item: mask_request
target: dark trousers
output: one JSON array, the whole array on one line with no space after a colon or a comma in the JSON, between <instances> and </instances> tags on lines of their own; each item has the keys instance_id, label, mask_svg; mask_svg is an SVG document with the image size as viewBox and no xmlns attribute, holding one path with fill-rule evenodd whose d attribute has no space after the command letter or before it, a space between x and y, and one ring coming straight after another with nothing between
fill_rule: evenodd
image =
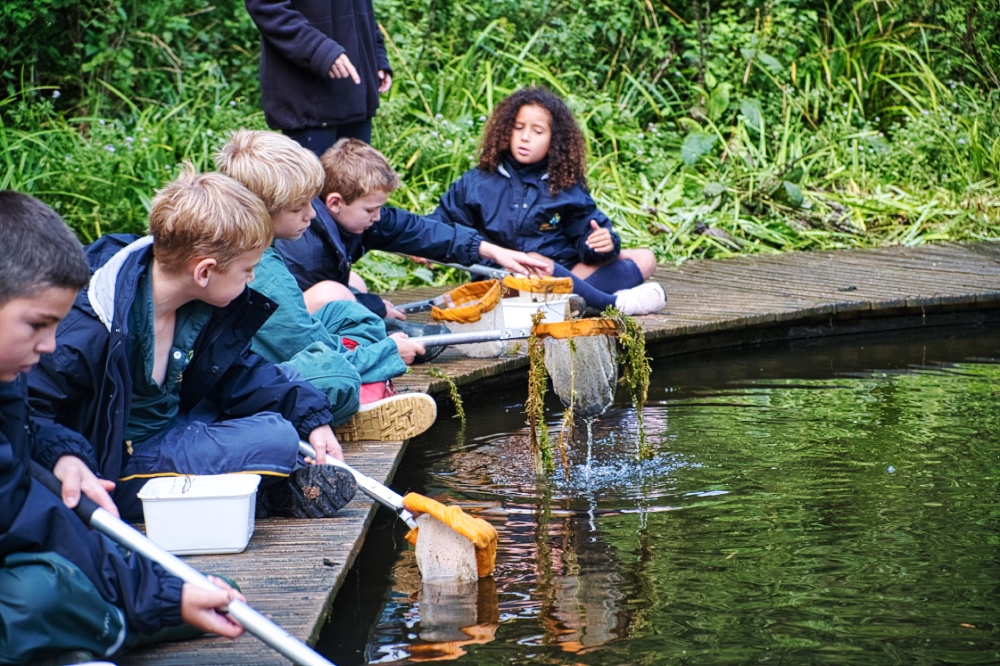
<instances>
[{"instance_id":1,"label":"dark trousers","mask_svg":"<svg viewBox=\"0 0 1000 666\"><path fill-rule=\"evenodd\" d=\"M311 151L320 156L340 138L355 138L370 144L372 132L372 121L370 119L360 122L343 124L321 128L313 128L297 130L282 130L284 134Z\"/></svg>"}]
</instances>

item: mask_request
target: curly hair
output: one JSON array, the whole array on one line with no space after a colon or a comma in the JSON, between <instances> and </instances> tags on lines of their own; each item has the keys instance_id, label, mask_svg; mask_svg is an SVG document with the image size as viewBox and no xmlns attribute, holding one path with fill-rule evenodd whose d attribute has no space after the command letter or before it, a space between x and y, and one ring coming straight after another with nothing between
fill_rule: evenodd
<instances>
[{"instance_id":1,"label":"curly hair","mask_svg":"<svg viewBox=\"0 0 1000 666\"><path fill-rule=\"evenodd\" d=\"M511 136L519 110L525 105L536 105L546 110L550 114L552 135L548 155L548 171L550 187L553 193L579 184L586 188L586 160L583 136L571 112L564 101L544 87L531 87L517 91L498 104L486 125L478 166L481 171L496 172L504 156L509 153Z\"/></svg>"}]
</instances>

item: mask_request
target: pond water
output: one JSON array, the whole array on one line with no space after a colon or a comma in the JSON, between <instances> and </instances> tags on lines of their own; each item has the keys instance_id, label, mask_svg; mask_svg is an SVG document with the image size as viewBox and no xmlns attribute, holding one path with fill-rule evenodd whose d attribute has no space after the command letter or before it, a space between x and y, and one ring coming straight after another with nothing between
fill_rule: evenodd
<instances>
[{"instance_id":1,"label":"pond water","mask_svg":"<svg viewBox=\"0 0 1000 666\"><path fill-rule=\"evenodd\" d=\"M645 420L655 459L638 463L635 413L622 401L595 422L592 460L587 461L584 427L575 436L568 481L561 470L541 482L533 474L523 414L524 388L469 396L465 434L446 413L429 433L411 443L393 486L443 499L491 521L501 531L495 576L465 590L422 589L412 550L402 541L403 527L381 511L318 647L339 665L455 659L465 664L997 664L1000 655L1000 327L974 326L792 343L689 355L656 362ZM553 429L561 420L561 406L554 399L549 413Z\"/></svg>"}]
</instances>

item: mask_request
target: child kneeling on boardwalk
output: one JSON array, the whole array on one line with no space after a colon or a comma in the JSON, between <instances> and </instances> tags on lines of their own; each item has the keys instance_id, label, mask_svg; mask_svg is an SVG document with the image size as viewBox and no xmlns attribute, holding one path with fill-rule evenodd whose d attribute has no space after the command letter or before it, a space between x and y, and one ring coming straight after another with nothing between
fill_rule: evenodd
<instances>
[{"instance_id":1,"label":"child kneeling on boardwalk","mask_svg":"<svg viewBox=\"0 0 1000 666\"><path fill-rule=\"evenodd\" d=\"M350 391L360 382L360 413L335 431L341 441L372 440L402 440L415 436L431 426L436 416L436 404L430 396L420 393L393 395L389 380L404 373L416 356L426 351L400 331L388 336L382 319L355 301L334 300L319 304L311 314L298 285L279 254L271 246L265 250L250 286L278 304L278 310L259 328L253 338L253 350L271 362L286 364L329 396L338 424L359 409ZM277 132L238 130L215 156L216 168L239 181L264 202L271 216L276 241L296 242L309 227L315 213L310 201L320 193L325 176L318 157L291 139Z\"/></svg>"},{"instance_id":2,"label":"child kneeling on boardwalk","mask_svg":"<svg viewBox=\"0 0 1000 666\"><path fill-rule=\"evenodd\" d=\"M327 456L344 457L330 424L334 419L327 396L305 381L290 379L276 366L250 351L251 337L275 310L275 303L247 287L256 264L274 237L271 220L262 202L237 181L219 173L198 174L190 167L153 197L147 237L105 235L86 249L93 275L57 332L59 346L28 375L31 401L44 423L63 425L79 433L77 446L90 449L101 477L119 481L113 497L123 516L132 520L143 515L136 494L149 476L249 472L264 475L257 508L262 516L322 517L332 515L353 497L357 487L351 474L330 465L311 465L297 454L300 438L307 438L317 452L317 463Z\"/></svg>"},{"instance_id":3,"label":"child kneeling on boardwalk","mask_svg":"<svg viewBox=\"0 0 1000 666\"><path fill-rule=\"evenodd\" d=\"M55 347L55 328L71 307L78 290L86 284L90 273L82 248L53 209L24 194L0 191L0 253L4 258L0 271L0 664L76 663L79 659L105 658L136 642L140 634L151 635L166 627L187 623L194 633L208 631L235 638L243 629L220 610L240 595L219 579L213 581L223 589L207 590L186 584L140 554L124 554L111 540L87 528L72 510L82 493L112 513L117 513L107 490L114 485L98 480L87 465L97 464L76 435L54 423L36 421L28 406L25 372ZM29 466L33 459L62 481L62 500L30 477Z\"/></svg>"},{"instance_id":4,"label":"child kneeling on boardwalk","mask_svg":"<svg viewBox=\"0 0 1000 666\"><path fill-rule=\"evenodd\" d=\"M447 223L473 228L493 243L546 259L548 270L556 277L572 277L575 291L593 308L601 310L612 304L629 316L658 312L665 304L665 295L659 283L647 282L657 267L655 257L649 249L623 249L608 217L598 209L586 186L585 148L582 134L566 104L544 87L518 90L498 105L487 123L478 166L464 174L445 194L433 216Z\"/></svg>"}]
</instances>

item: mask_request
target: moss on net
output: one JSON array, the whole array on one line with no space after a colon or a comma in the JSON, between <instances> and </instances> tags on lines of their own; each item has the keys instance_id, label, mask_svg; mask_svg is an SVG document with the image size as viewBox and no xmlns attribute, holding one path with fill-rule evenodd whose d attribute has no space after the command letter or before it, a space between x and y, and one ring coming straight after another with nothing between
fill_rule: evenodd
<instances>
[{"instance_id":1,"label":"moss on net","mask_svg":"<svg viewBox=\"0 0 1000 666\"><path fill-rule=\"evenodd\" d=\"M652 458L653 452L647 441L644 425L643 409L647 400L651 369L650 360L646 353L646 342L642 324L635 319L620 312L617 308L609 307L604 311L603 316L614 321L617 329L618 361L623 370L618 383L627 386L632 404L635 408L639 431L638 458L644 460Z\"/></svg>"},{"instance_id":2,"label":"moss on net","mask_svg":"<svg viewBox=\"0 0 1000 666\"><path fill-rule=\"evenodd\" d=\"M532 332L528 340L529 371L528 376L528 393L525 408L528 418L530 443L537 473L547 475L555 469L544 411L544 401L547 390L548 376L544 361L545 354L543 342L538 336L534 328L542 321L544 314L540 311L532 315Z\"/></svg>"}]
</instances>

